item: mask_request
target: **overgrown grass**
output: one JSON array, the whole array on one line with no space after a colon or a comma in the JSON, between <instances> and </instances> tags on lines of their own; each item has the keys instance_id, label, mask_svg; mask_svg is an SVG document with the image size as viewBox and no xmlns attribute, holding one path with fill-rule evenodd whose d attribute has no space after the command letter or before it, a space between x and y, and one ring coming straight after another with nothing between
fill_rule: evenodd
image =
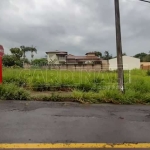
<instances>
[{"instance_id":1,"label":"overgrown grass","mask_svg":"<svg viewBox=\"0 0 150 150\"><path fill-rule=\"evenodd\" d=\"M126 93L123 95L118 91L117 86L117 72L92 72L80 71L76 72L72 71L64 71L48 70L32 69L28 70L18 69L12 69L4 68L3 73L4 81L4 85L7 85L5 89L11 89L8 85L9 84L13 87L14 86L17 92L24 89L22 88L32 91L56 91L64 91L68 92L69 91L73 91L72 95L66 97L60 96L56 94L48 96L36 97L32 97L32 99L42 100L49 101L61 101L67 99L74 101L93 103L101 103L105 102L121 104L145 103L150 103L150 76L146 71L140 70L125 71L125 87ZM26 97L22 98L18 96L17 96L12 99L31 99ZM5 98L2 97L1 99L8 99L12 96L4 96Z\"/></svg>"},{"instance_id":2,"label":"overgrown grass","mask_svg":"<svg viewBox=\"0 0 150 150\"><path fill-rule=\"evenodd\" d=\"M29 93L25 90L24 89L19 87L12 83L8 83L10 84L4 84L0 85L0 99L3 100L29 100L30 98Z\"/></svg>"}]
</instances>

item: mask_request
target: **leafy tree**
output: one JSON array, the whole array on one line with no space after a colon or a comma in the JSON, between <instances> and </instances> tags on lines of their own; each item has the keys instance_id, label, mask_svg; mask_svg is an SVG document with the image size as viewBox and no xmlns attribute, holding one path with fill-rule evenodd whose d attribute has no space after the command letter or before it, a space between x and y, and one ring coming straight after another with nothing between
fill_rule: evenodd
<instances>
[{"instance_id":1,"label":"leafy tree","mask_svg":"<svg viewBox=\"0 0 150 150\"><path fill-rule=\"evenodd\" d=\"M17 58L12 55L4 55L3 58L3 65L7 67L16 66L14 65L18 66L23 67L23 65L22 61L17 59Z\"/></svg>"},{"instance_id":2,"label":"leafy tree","mask_svg":"<svg viewBox=\"0 0 150 150\"><path fill-rule=\"evenodd\" d=\"M143 62L145 57L147 56L147 54L143 52L141 53L139 53L132 57L138 58L142 61L140 62Z\"/></svg>"},{"instance_id":3,"label":"leafy tree","mask_svg":"<svg viewBox=\"0 0 150 150\"><path fill-rule=\"evenodd\" d=\"M146 56L143 58L144 63L145 62L150 62L150 54Z\"/></svg>"},{"instance_id":4,"label":"leafy tree","mask_svg":"<svg viewBox=\"0 0 150 150\"><path fill-rule=\"evenodd\" d=\"M25 61L26 55L27 50L28 51L25 46L20 46L21 49L23 54L23 58Z\"/></svg>"},{"instance_id":5,"label":"leafy tree","mask_svg":"<svg viewBox=\"0 0 150 150\"><path fill-rule=\"evenodd\" d=\"M103 57L101 57L105 60L108 60L112 58L112 54L111 56L108 51L105 51Z\"/></svg>"},{"instance_id":6,"label":"leafy tree","mask_svg":"<svg viewBox=\"0 0 150 150\"><path fill-rule=\"evenodd\" d=\"M101 58L102 57L102 53L98 51L95 51L95 54L96 56Z\"/></svg>"},{"instance_id":7,"label":"leafy tree","mask_svg":"<svg viewBox=\"0 0 150 150\"><path fill-rule=\"evenodd\" d=\"M3 65L6 66L14 66L15 64L14 57L11 55L4 55L2 59L3 59Z\"/></svg>"},{"instance_id":8,"label":"leafy tree","mask_svg":"<svg viewBox=\"0 0 150 150\"><path fill-rule=\"evenodd\" d=\"M20 60L21 56L22 58L23 52L19 49L21 48L11 48L10 51L15 58L16 56L16 59Z\"/></svg>"},{"instance_id":9,"label":"leafy tree","mask_svg":"<svg viewBox=\"0 0 150 150\"><path fill-rule=\"evenodd\" d=\"M46 58L40 58L42 59L37 59L33 60L31 64L34 65L39 66L43 66L48 64L48 62Z\"/></svg>"},{"instance_id":10,"label":"leafy tree","mask_svg":"<svg viewBox=\"0 0 150 150\"><path fill-rule=\"evenodd\" d=\"M37 53L37 49L36 48L32 46L33 47L26 47L26 51L30 51L31 53L31 61L33 61L34 56L34 52Z\"/></svg>"}]
</instances>

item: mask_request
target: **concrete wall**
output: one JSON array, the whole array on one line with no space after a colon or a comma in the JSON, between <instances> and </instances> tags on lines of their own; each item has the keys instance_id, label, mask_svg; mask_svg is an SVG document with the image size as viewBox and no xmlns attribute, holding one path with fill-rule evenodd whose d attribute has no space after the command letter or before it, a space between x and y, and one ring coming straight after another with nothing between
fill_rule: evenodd
<instances>
[{"instance_id":1,"label":"concrete wall","mask_svg":"<svg viewBox=\"0 0 150 150\"><path fill-rule=\"evenodd\" d=\"M140 63L140 59L128 56L123 56L123 66L124 70L125 70L140 69L141 64ZM110 59L109 62L109 70L117 70L117 58L113 58L115 59Z\"/></svg>"},{"instance_id":2,"label":"concrete wall","mask_svg":"<svg viewBox=\"0 0 150 150\"><path fill-rule=\"evenodd\" d=\"M45 66L40 67L44 69L49 69L64 70L78 71L82 71L80 70L85 71L108 71L109 69L109 64L108 66L107 61L103 60L105 61L102 61L102 65L100 64L94 64L96 65L88 64L81 65L67 64L69 65L63 64L62 65L58 64L51 65ZM31 67L30 65L26 65L26 66L23 67L25 68L31 68Z\"/></svg>"},{"instance_id":3,"label":"concrete wall","mask_svg":"<svg viewBox=\"0 0 150 150\"><path fill-rule=\"evenodd\" d=\"M141 69L146 70L150 70L150 62L141 62Z\"/></svg>"},{"instance_id":4,"label":"concrete wall","mask_svg":"<svg viewBox=\"0 0 150 150\"><path fill-rule=\"evenodd\" d=\"M150 62L141 62L140 64L144 66L149 66L150 64Z\"/></svg>"},{"instance_id":5,"label":"concrete wall","mask_svg":"<svg viewBox=\"0 0 150 150\"><path fill-rule=\"evenodd\" d=\"M58 55L57 57L56 53L48 53L47 56L48 63L51 64L51 63L54 64L59 64Z\"/></svg>"}]
</instances>

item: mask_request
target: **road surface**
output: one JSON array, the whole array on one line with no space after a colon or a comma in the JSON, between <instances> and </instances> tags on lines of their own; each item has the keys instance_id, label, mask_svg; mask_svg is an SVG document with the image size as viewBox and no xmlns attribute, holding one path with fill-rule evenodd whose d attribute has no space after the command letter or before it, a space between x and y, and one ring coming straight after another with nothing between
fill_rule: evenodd
<instances>
[{"instance_id":1,"label":"road surface","mask_svg":"<svg viewBox=\"0 0 150 150\"><path fill-rule=\"evenodd\" d=\"M102 104L98 105L84 105L73 103L62 103L42 102L8 101L0 101L0 143L67 143L119 143L146 143L146 142L150 143L150 106L144 106L140 105L136 106Z\"/></svg>"}]
</instances>

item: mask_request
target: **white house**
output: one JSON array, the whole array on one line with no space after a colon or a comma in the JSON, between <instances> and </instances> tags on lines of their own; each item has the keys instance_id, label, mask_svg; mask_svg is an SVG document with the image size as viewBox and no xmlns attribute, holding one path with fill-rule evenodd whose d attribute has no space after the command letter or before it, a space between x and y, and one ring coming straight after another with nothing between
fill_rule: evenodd
<instances>
[{"instance_id":1,"label":"white house","mask_svg":"<svg viewBox=\"0 0 150 150\"><path fill-rule=\"evenodd\" d=\"M57 51L52 51L46 52L47 56L48 64L62 64L66 63L66 59L67 53L68 52L62 51L55 50Z\"/></svg>"},{"instance_id":2,"label":"white house","mask_svg":"<svg viewBox=\"0 0 150 150\"><path fill-rule=\"evenodd\" d=\"M123 56L123 69L125 70L140 69L140 59L128 56ZM110 59L109 62L109 70L116 70L117 68L117 58L112 58L114 59Z\"/></svg>"}]
</instances>

